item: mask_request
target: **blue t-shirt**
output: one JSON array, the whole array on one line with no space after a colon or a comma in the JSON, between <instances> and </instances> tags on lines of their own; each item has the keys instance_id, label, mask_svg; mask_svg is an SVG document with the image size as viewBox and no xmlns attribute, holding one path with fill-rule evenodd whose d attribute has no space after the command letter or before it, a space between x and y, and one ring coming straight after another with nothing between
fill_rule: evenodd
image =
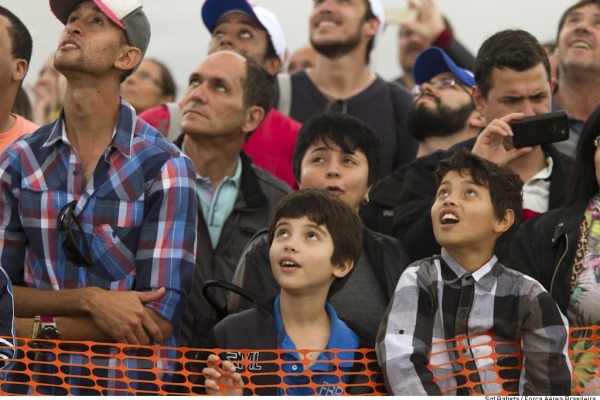
<instances>
[{"instance_id":1,"label":"blue t-shirt","mask_svg":"<svg viewBox=\"0 0 600 400\"><path fill-rule=\"evenodd\" d=\"M280 388L278 395L344 395L343 387L338 386L340 379L338 375L330 373L338 370L338 366L341 371L348 371L353 367L354 351L337 353L337 360L350 360L345 362L335 362L336 354L332 352L321 352L310 369L305 371L299 354L295 351L291 351L282 354L282 359L285 363L282 368L286 374L283 381L288 387L285 393ZM326 349L344 349L353 350L358 348L359 341L358 337L344 322L340 320L330 304L326 302L325 307L331 319L332 325L331 334ZM278 348L285 350L296 350L296 346L286 332L281 319L280 308L280 298L278 295L274 304L274 310ZM319 386L315 391L312 387L308 386L311 382Z\"/></svg>"}]
</instances>

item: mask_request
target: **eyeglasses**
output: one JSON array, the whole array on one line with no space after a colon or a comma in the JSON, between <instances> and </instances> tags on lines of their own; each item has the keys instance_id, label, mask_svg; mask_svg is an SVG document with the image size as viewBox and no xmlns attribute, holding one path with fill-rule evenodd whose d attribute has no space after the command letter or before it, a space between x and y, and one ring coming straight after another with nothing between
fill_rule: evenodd
<instances>
[{"instance_id":1,"label":"eyeglasses","mask_svg":"<svg viewBox=\"0 0 600 400\"><path fill-rule=\"evenodd\" d=\"M597 136L593 141L594 144L596 148L600 147L600 136Z\"/></svg>"},{"instance_id":2,"label":"eyeglasses","mask_svg":"<svg viewBox=\"0 0 600 400\"><path fill-rule=\"evenodd\" d=\"M336 114L346 114L347 112L347 102L344 100L331 100L327 105L325 109L328 112Z\"/></svg>"},{"instance_id":3,"label":"eyeglasses","mask_svg":"<svg viewBox=\"0 0 600 400\"><path fill-rule=\"evenodd\" d=\"M443 79L433 82L426 82L437 90L441 90L457 86L459 87L471 96L471 93L458 81L454 79ZM422 88L424 84L416 84L411 91L414 96L418 96L423 92Z\"/></svg>"},{"instance_id":4,"label":"eyeglasses","mask_svg":"<svg viewBox=\"0 0 600 400\"><path fill-rule=\"evenodd\" d=\"M162 89L163 85L162 86L162 81L153 77L149 72L145 71L141 71L137 70L133 75L140 79L153 82L157 86Z\"/></svg>"},{"instance_id":5,"label":"eyeglasses","mask_svg":"<svg viewBox=\"0 0 600 400\"><path fill-rule=\"evenodd\" d=\"M65 253L73 262L79 266L84 266L89 267L93 265L90 248L83 234L83 230L81 224L74 213L74 208L78 201L72 201L63 207L58 214L57 223L58 229L60 233L66 233L67 237L63 243L62 246ZM80 241L83 252L80 248L74 234L73 225L80 233L82 240Z\"/></svg>"}]
</instances>

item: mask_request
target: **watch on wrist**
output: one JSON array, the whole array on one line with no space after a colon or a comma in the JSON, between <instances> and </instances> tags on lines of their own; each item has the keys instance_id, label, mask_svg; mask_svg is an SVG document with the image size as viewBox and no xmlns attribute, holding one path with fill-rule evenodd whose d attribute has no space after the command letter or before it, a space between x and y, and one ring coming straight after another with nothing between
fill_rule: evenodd
<instances>
[{"instance_id":1,"label":"watch on wrist","mask_svg":"<svg viewBox=\"0 0 600 400\"><path fill-rule=\"evenodd\" d=\"M41 316L40 319L41 322L38 336L37 339L48 339L52 340L60 338L60 333L57 327L56 321L55 321L54 317L50 316Z\"/></svg>"}]
</instances>

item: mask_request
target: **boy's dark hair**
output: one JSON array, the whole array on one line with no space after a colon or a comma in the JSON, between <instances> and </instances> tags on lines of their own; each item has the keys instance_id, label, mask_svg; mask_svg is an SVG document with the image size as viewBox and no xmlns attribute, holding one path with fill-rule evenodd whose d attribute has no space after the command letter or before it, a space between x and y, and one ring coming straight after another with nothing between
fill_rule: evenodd
<instances>
[{"instance_id":1,"label":"boy's dark hair","mask_svg":"<svg viewBox=\"0 0 600 400\"><path fill-rule=\"evenodd\" d=\"M587 120L581 133L575 155L575 159L574 166L572 170L568 193L567 205L571 205L580 202L585 202L585 204L599 192L600 188L596 174L595 155L597 149L593 142L600 134L600 107L599 105Z\"/></svg>"},{"instance_id":2,"label":"boy's dark hair","mask_svg":"<svg viewBox=\"0 0 600 400\"><path fill-rule=\"evenodd\" d=\"M502 69L508 68L520 72L533 68L542 63L547 74L548 81L551 80L550 66L548 57L544 48L541 44L534 36L527 32L522 30L505 30L497 33L485 40L478 51L475 63L474 72L476 84L484 99L486 98L493 85L492 80L492 73L495 68Z\"/></svg>"},{"instance_id":3,"label":"boy's dark hair","mask_svg":"<svg viewBox=\"0 0 600 400\"><path fill-rule=\"evenodd\" d=\"M557 37L556 41L558 42L558 37L569 15L579 8L586 6L590 4L594 4L600 7L600 0L581 0L570 7L563 13L559 21L557 33Z\"/></svg>"},{"instance_id":4,"label":"boy's dark hair","mask_svg":"<svg viewBox=\"0 0 600 400\"><path fill-rule=\"evenodd\" d=\"M318 189L302 189L287 195L279 201L269 225L268 234L269 247L274 239L276 225L283 218L293 219L306 217L315 224L325 226L331 236L333 244L333 252L330 260L333 265L339 265L348 261L353 261L355 268L362 253L363 224L359 217L348 204L324 190ZM336 293L342 288L354 269L354 267L347 275L334 281L329 289L328 297Z\"/></svg>"},{"instance_id":5,"label":"boy's dark hair","mask_svg":"<svg viewBox=\"0 0 600 400\"><path fill-rule=\"evenodd\" d=\"M514 224L497 239L495 246L496 251L505 243L521 224L523 211L522 181L518 175L507 167L498 165L471 153L467 149L462 150L439 162L435 175L438 186L448 173L454 171L462 175L468 173L477 185L488 188L495 215L498 219L503 218L507 209L512 209L514 214Z\"/></svg>"},{"instance_id":6,"label":"boy's dark hair","mask_svg":"<svg viewBox=\"0 0 600 400\"><path fill-rule=\"evenodd\" d=\"M7 18L10 24L8 28L8 34L10 38L12 51L10 52L14 58L22 59L26 60L28 65L29 65L32 53L32 38L27 28L21 20L13 13L4 7L0 6L0 16Z\"/></svg>"},{"instance_id":7,"label":"boy's dark hair","mask_svg":"<svg viewBox=\"0 0 600 400\"><path fill-rule=\"evenodd\" d=\"M339 146L344 152L353 153L357 150L361 150L366 156L369 168L367 185L374 184L379 172L379 155L380 147L379 140L370 126L353 116L337 113L320 113L314 115L305 122L298 133L293 159L293 171L296 181L300 181L302 160L309 147L319 140L323 141L327 146L331 142Z\"/></svg>"}]
</instances>

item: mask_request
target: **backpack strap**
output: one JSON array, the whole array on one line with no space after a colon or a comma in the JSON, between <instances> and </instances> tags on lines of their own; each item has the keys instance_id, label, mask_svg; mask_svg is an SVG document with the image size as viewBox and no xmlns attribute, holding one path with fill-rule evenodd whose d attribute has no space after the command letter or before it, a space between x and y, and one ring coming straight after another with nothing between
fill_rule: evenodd
<instances>
[{"instance_id":1,"label":"backpack strap","mask_svg":"<svg viewBox=\"0 0 600 400\"><path fill-rule=\"evenodd\" d=\"M292 88L290 75L286 73L279 73L277 76L277 80L279 91L279 97L277 107L278 111L286 116L289 116L291 109Z\"/></svg>"},{"instance_id":2,"label":"backpack strap","mask_svg":"<svg viewBox=\"0 0 600 400\"><path fill-rule=\"evenodd\" d=\"M175 140L181 132L180 124L181 120L181 108L178 102L168 102L164 104L167 108L169 113L169 128L167 136L171 141Z\"/></svg>"}]
</instances>

